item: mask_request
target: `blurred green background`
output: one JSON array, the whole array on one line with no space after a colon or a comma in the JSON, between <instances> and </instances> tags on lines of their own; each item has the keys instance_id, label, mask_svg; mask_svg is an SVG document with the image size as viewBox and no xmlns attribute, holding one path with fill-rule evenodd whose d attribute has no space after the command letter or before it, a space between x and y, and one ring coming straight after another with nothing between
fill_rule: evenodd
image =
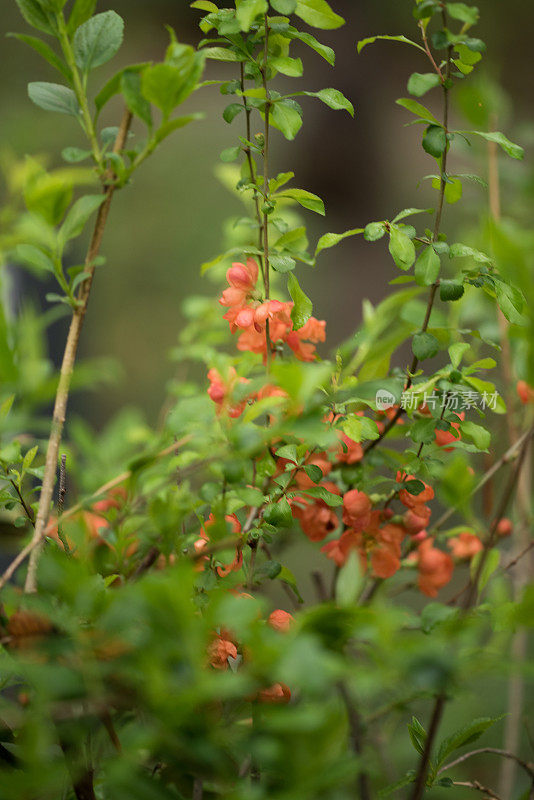
<instances>
[{"instance_id":1,"label":"blurred green background","mask_svg":"<svg viewBox=\"0 0 534 800\"><path fill-rule=\"evenodd\" d=\"M188 110L205 110L206 119L179 132L136 175L133 185L116 197L103 249L108 261L98 274L82 340L82 354L86 357L114 356L124 369L120 380L98 394L74 398L73 408L99 427L124 403L141 406L150 422L155 422L174 368L167 358L182 324L181 303L191 293L212 295L215 304L220 287L200 276L199 265L221 250L223 221L240 206L214 176L219 154L242 134L239 117L231 127L220 118L227 101L214 86L201 90L188 103ZM327 204L327 220L306 215L311 241L326 231L339 231L389 217L401 207L432 205L430 185L417 183L434 165L418 146L419 129L403 126L407 115L393 101L406 93L406 79L412 71L426 69L419 52L395 43L380 43L357 56L356 41L374 33L415 33L411 0L334 0L333 7L347 19L347 26L337 31L319 32L319 38L334 47L338 55L335 69L305 47L305 74L299 83L313 90L335 85L356 105L356 120L341 112L335 113L318 102L305 99L305 124L295 143L287 143L276 133L273 147L272 172L295 170L295 184L321 195ZM2 55L0 83L0 152L2 159L49 153L49 166L60 166L62 147L81 144L81 133L73 120L41 111L28 101L25 84L32 80L56 80L53 70L22 44L4 34L29 31L13 0L1 0ZM327 320L329 348L351 333L360 319L362 298L379 301L393 272L384 248L369 246L360 239L354 239L323 255L317 269L300 268L301 283L315 302L315 315ZM513 101L514 116L500 122L513 137L531 112L532 84L528 69L534 8L522 0L484 0L478 35L488 43L488 55L481 69L501 82ZM118 68L129 63L161 58L169 38L164 26L172 25L181 41L196 43L201 36L196 24L200 15L184 0L101 0L99 10L116 9L126 20L125 43L116 60L97 71L95 90ZM447 208L446 226L455 228L471 205L487 203L477 186L467 191L467 204ZM46 288L18 276L17 299L29 293L43 307ZM66 323L63 319L52 330L52 353L59 359ZM207 77L233 76L234 66L210 63ZM103 124L116 125L122 109L110 102ZM460 171L473 172L481 165L468 158ZM72 260L77 264L84 250L82 241ZM531 165L512 166L528 175Z\"/></svg>"}]
</instances>

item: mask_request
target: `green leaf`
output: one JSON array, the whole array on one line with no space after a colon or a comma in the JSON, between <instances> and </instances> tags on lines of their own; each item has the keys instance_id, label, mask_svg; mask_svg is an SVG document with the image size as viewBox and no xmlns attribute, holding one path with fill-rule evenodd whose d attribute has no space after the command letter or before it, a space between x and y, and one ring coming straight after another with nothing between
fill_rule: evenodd
<instances>
[{"instance_id":1,"label":"green leaf","mask_svg":"<svg viewBox=\"0 0 534 800\"><path fill-rule=\"evenodd\" d=\"M79 114L80 109L74 93L71 89L62 85L45 82L33 82L28 85L28 94L33 103L45 110L71 115L77 117Z\"/></svg>"},{"instance_id":2,"label":"green leaf","mask_svg":"<svg viewBox=\"0 0 534 800\"><path fill-rule=\"evenodd\" d=\"M319 240L316 248L315 255L316 256L322 251L333 247L346 238L354 236L364 232L364 229L359 228L357 229L353 229L340 234L328 233L322 236Z\"/></svg>"},{"instance_id":3,"label":"green leaf","mask_svg":"<svg viewBox=\"0 0 534 800\"><path fill-rule=\"evenodd\" d=\"M516 325L526 325L526 319L522 312L524 305L524 299L522 295L518 290L501 280L495 280L493 282L498 305L504 315L509 322Z\"/></svg>"},{"instance_id":4,"label":"green leaf","mask_svg":"<svg viewBox=\"0 0 534 800\"><path fill-rule=\"evenodd\" d=\"M291 39L296 39L302 42L312 49L328 62L332 67L335 63L335 53L333 49L321 43L312 35L308 33L299 31L292 27L290 27L285 31L284 36Z\"/></svg>"},{"instance_id":5,"label":"green leaf","mask_svg":"<svg viewBox=\"0 0 534 800\"><path fill-rule=\"evenodd\" d=\"M276 253L271 253L269 259L270 266L278 272L284 274L292 271L296 265L295 259L288 255Z\"/></svg>"},{"instance_id":6,"label":"green leaf","mask_svg":"<svg viewBox=\"0 0 534 800\"><path fill-rule=\"evenodd\" d=\"M465 291L463 284L461 282L453 280L447 280L443 279L440 283L440 299L445 302L460 300Z\"/></svg>"},{"instance_id":7,"label":"green leaf","mask_svg":"<svg viewBox=\"0 0 534 800\"><path fill-rule=\"evenodd\" d=\"M408 725L408 729L411 741L418 753L422 755L424 751L427 735L424 728L416 717L412 717L412 722Z\"/></svg>"},{"instance_id":8,"label":"green leaf","mask_svg":"<svg viewBox=\"0 0 534 800\"><path fill-rule=\"evenodd\" d=\"M92 17L78 27L73 38L73 50L77 65L86 73L93 69L106 63L114 56L122 44L124 29L124 21L115 11L106 11Z\"/></svg>"},{"instance_id":9,"label":"green leaf","mask_svg":"<svg viewBox=\"0 0 534 800\"><path fill-rule=\"evenodd\" d=\"M244 56L224 47L206 47L201 51L205 58L223 62L239 62L245 60Z\"/></svg>"},{"instance_id":10,"label":"green leaf","mask_svg":"<svg viewBox=\"0 0 534 800\"><path fill-rule=\"evenodd\" d=\"M340 27L345 23L344 19L333 11L326 0L297 0L297 4L294 13L310 26L326 30L335 29Z\"/></svg>"},{"instance_id":11,"label":"green leaf","mask_svg":"<svg viewBox=\"0 0 534 800\"><path fill-rule=\"evenodd\" d=\"M423 137L422 144L424 150L433 157L438 159L442 157L447 147L447 136L442 126L432 125L427 128Z\"/></svg>"},{"instance_id":12,"label":"green leaf","mask_svg":"<svg viewBox=\"0 0 534 800\"><path fill-rule=\"evenodd\" d=\"M396 103L425 121L435 124L436 126L440 126L439 122L429 110L421 104L410 98L401 98L396 100Z\"/></svg>"},{"instance_id":13,"label":"green leaf","mask_svg":"<svg viewBox=\"0 0 534 800\"><path fill-rule=\"evenodd\" d=\"M104 195L87 195L76 201L70 210L58 234L58 241L62 247L68 241L80 235L92 214L99 208L105 199Z\"/></svg>"},{"instance_id":14,"label":"green leaf","mask_svg":"<svg viewBox=\"0 0 534 800\"><path fill-rule=\"evenodd\" d=\"M449 2L447 5L448 14L453 18L469 25L475 25L479 18L479 13L478 8L469 6L461 2Z\"/></svg>"},{"instance_id":15,"label":"green leaf","mask_svg":"<svg viewBox=\"0 0 534 800\"><path fill-rule=\"evenodd\" d=\"M471 421L465 421L460 423L460 429L463 437L465 437L474 443L479 450L487 451L491 442L491 433L483 427L474 423Z\"/></svg>"},{"instance_id":16,"label":"green leaf","mask_svg":"<svg viewBox=\"0 0 534 800\"><path fill-rule=\"evenodd\" d=\"M14 254L17 261L37 270L40 272L55 272L54 264L48 255L34 245L24 244L19 244L15 249Z\"/></svg>"},{"instance_id":17,"label":"green leaf","mask_svg":"<svg viewBox=\"0 0 534 800\"><path fill-rule=\"evenodd\" d=\"M347 607L355 604L361 591L363 582L363 575L358 552L352 548L346 563L340 570L337 579L335 589L336 603L342 607Z\"/></svg>"},{"instance_id":18,"label":"green leaf","mask_svg":"<svg viewBox=\"0 0 534 800\"><path fill-rule=\"evenodd\" d=\"M287 16L295 12L297 5L297 0L270 0L272 8L280 14Z\"/></svg>"},{"instance_id":19,"label":"green leaf","mask_svg":"<svg viewBox=\"0 0 534 800\"><path fill-rule=\"evenodd\" d=\"M87 21L93 14L97 4L97 0L75 0L75 2L70 16L67 28L70 35L74 34L78 27Z\"/></svg>"},{"instance_id":20,"label":"green leaf","mask_svg":"<svg viewBox=\"0 0 534 800\"><path fill-rule=\"evenodd\" d=\"M389 40L409 44L424 52L424 48L403 35L376 35L359 41L357 47L358 53L361 53L365 46L373 43L378 40Z\"/></svg>"},{"instance_id":21,"label":"green leaf","mask_svg":"<svg viewBox=\"0 0 534 800\"><path fill-rule=\"evenodd\" d=\"M56 32L56 26L53 14L45 10L37 0L15 0L24 19L33 27L43 32L54 36Z\"/></svg>"},{"instance_id":22,"label":"green leaf","mask_svg":"<svg viewBox=\"0 0 534 800\"><path fill-rule=\"evenodd\" d=\"M423 250L416 262L415 267L415 278L417 283L422 286L428 286L433 284L438 279L441 266L440 258L436 253L432 245Z\"/></svg>"},{"instance_id":23,"label":"green leaf","mask_svg":"<svg viewBox=\"0 0 534 800\"><path fill-rule=\"evenodd\" d=\"M286 139L290 141L294 140L302 126L302 119L300 106L294 101L290 99L284 99L274 103L270 108L270 119L273 126L280 130Z\"/></svg>"},{"instance_id":24,"label":"green leaf","mask_svg":"<svg viewBox=\"0 0 534 800\"><path fill-rule=\"evenodd\" d=\"M226 163L234 162L239 156L241 152L241 148L242 147L238 146L227 148L221 152L220 156L220 160Z\"/></svg>"},{"instance_id":25,"label":"green leaf","mask_svg":"<svg viewBox=\"0 0 534 800\"><path fill-rule=\"evenodd\" d=\"M152 126L152 116L150 104L142 94L141 77L138 71L126 69L122 74L121 83L121 88L126 104L130 111L141 119L150 129Z\"/></svg>"},{"instance_id":26,"label":"green leaf","mask_svg":"<svg viewBox=\"0 0 534 800\"><path fill-rule=\"evenodd\" d=\"M32 48L38 53L50 64L56 69L69 81L71 80L71 72L64 62L46 42L36 37L20 34L7 34L26 44Z\"/></svg>"},{"instance_id":27,"label":"green leaf","mask_svg":"<svg viewBox=\"0 0 534 800\"><path fill-rule=\"evenodd\" d=\"M232 103L225 108L223 112L223 119L229 124L242 112L244 111L244 105L240 103Z\"/></svg>"},{"instance_id":28,"label":"green leaf","mask_svg":"<svg viewBox=\"0 0 534 800\"><path fill-rule=\"evenodd\" d=\"M269 60L269 65L282 74L291 77L301 77L303 74L303 65L300 58L292 58L288 56L280 56L276 57L271 57Z\"/></svg>"},{"instance_id":29,"label":"green leaf","mask_svg":"<svg viewBox=\"0 0 534 800\"><path fill-rule=\"evenodd\" d=\"M423 213L432 214L435 210L432 208L423 209L415 208L407 208L399 212L392 221L392 223L396 223L410 216Z\"/></svg>"},{"instance_id":30,"label":"green leaf","mask_svg":"<svg viewBox=\"0 0 534 800\"><path fill-rule=\"evenodd\" d=\"M177 52L174 58L170 62L157 64L147 68L142 75L142 92L146 99L155 105L167 116L193 92L196 86L204 65L204 57L201 52L196 54L191 47L183 45L175 45Z\"/></svg>"},{"instance_id":31,"label":"green leaf","mask_svg":"<svg viewBox=\"0 0 534 800\"><path fill-rule=\"evenodd\" d=\"M386 232L386 228L385 223L381 222L374 222L367 225L364 230L364 239L369 242L373 242L379 240L384 236Z\"/></svg>"},{"instance_id":32,"label":"green leaf","mask_svg":"<svg viewBox=\"0 0 534 800\"><path fill-rule=\"evenodd\" d=\"M412 351L415 357L420 361L432 358L438 353L440 348L438 340L432 335L426 332L421 332L414 335L412 342Z\"/></svg>"},{"instance_id":33,"label":"green leaf","mask_svg":"<svg viewBox=\"0 0 534 800\"><path fill-rule=\"evenodd\" d=\"M443 740L438 749L436 768L441 767L447 758L456 750L466 745L474 743L484 732L501 719L500 717L496 718L485 717L476 719L458 730Z\"/></svg>"},{"instance_id":34,"label":"green leaf","mask_svg":"<svg viewBox=\"0 0 534 800\"><path fill-rule=\"evenodd\" d=\"M287 189L275 196L278 197L290 198L294 200L302 206L323 216L325 215L325 209L323 201L316 195L306 190L295 188L297 189Z\"/></svg>"},{"instance_id":35,"label":"green leaf","mask_svg":"<svg viewBox=\"0 0 534 800\"><path fill-rule=\"evenodd\" d=\"M437 73L425 73L423 74L415 72L410 77L407 86L408 91L412 96L420 97L427 93L430 90L440 85L441 81Z\"/></svg>"},{"instance_id":36,"label":"green leaf","mask_svg":"<svg viewBox=\"0 0 534 800\"><path fill-rule=\"evenodd\" d=\"M496 143L510 156L515 159L520 160L524 159L524 149L520 146L510 141L502 132L465 131L460 132L467 135L475 135L479 136L487 141Z\"/></svg>"},{"instance_id":37,"label":"green leaf","mask_svg":"<svg viewBox=\"0 0 534 800\"><path fill-rule=\"evenodd\" d=\"M354 118L354 106L339 90L328 88L315 92L303 92L305 95L318 98L329 107L334 110L346 110Z\"/></svg>"},{"instance_id":38,"label":"green leaf","mask_svg":"<svg viewBox=\"0 0 534 800\"><path fill-rule=\"evenodd\" d=\"M302 328L311 316L313 311L313 305L311 301L302 290L294 273L288 274L288 289L294 304L293 308L291 312L291 317L295 330Z\"/></svg>"},{"instance_id":39,"label":"green leaf","mask_svg":"<svg viewBox=\"0 0 534 800\"><path fill-rule=\"evenodd\" d=\"M301 603L305 603L298 589L296 579L293 573L286 567L283 565L281 570L277 577L279 581L280 580L287 584L292 590L295 594L300 604Z\"/></svg>"},{"instance_id":40,"label":"green leaf","mask_svg":"<svg viewBox=\"0 0 534 800\"><path fill-rule=\"evenodd\" d=\"M163 124L155 133L154 137L157 144L159 144L166 138L175 131L184 127L195 121L203 120L204 116L202 113L193 113L193 114L177 117Z\"/></svg>"},{"instance_id":41,"label":"green leaf","mask_svg":"<svg viewBox=\"0 0 534 800\"><path fill-rule=\"evenodd\" d=\"M264 15L268 10L268 3L264 0L236 0L236 17L243 31L248 32L255 19L260 15Z\"/></svg>"},{"instance_id":42,"label":"green leaf","mask_svg":"<svg viewBox=\"0 0 534 800\"><path fill-rule=\"evenodd\" d=\"M194 9L198 9L206 11L210 13L217 12L219 11L218 6L210 0L196 0L192 2L190 7Z\"/></svg>"},{"instance_id":43,"label":"green leaf","mask_svg":"<svg viewBox=\"0 0 534 800\"><path fill-rule=\"evenodd\" d=\"M415 246L410 238L397 226L392 224L389 231L390 235L389 251L398 267L403 270L408 270L414 263L416 256Z\"/></svg>"},{"instance_id":44,"label":"green leaf","mask_svg":"<svg viewBox=\"0 0 534 800\"><path fill-rule=\"evenodd\" d=\"M470 345L465 342L458 342L451 345L448 350L451 361L452 366L457 369L462 359L464 354L470 350Z\"/></svg>"},{"instance_id":45,"label":"green leaf","mask_svg":"<svg viewBox=\"0 0 534 800\"><path fill-rule=\"evenodd\" d=\"M349 414L343 422L341 428L346 435L355 442L359 443L365 440L374 440L380 437L379 431L376 422L364 416L358 416L354 414Z\"/></svg>"}]
</instances>

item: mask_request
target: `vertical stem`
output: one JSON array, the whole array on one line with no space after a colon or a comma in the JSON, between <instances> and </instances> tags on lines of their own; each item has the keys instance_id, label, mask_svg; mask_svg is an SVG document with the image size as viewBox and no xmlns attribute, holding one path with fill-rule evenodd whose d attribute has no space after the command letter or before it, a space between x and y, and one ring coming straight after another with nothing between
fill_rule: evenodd
<instances>
[{"instance_id":1,"label":"vertical stem","mask_svg":"<svg viewBox=\"0 0 534 800\"><path fill-rule=\"evenodd\" d=\"M264 167L264 201L266 204L269 193L269 157L270 135L270 112L271 106L267 78L269 35L269 24L267 12L264 17L265 30L264 43L264 52L262 72L263 85L265 92L265 118L264 141L263 155ZM268 214L264 211L263 218L264 275L265 300L270 300L270 276ZM269 367L272 355L271 350L271 344L269 320L267 318L266 325L266 348L267 366Z\"/></svg>"},{"instance_id":2,"label":"vertical stem","mask_svg":"<svg viewBox=\"0 0 534 800\"><path fill-rule=\"evenodd\" d=\"M259 200L259 195L256 186L256 178L251 150L248 144L245 151L248 163L251 182L254 183L254 201L256 217L258 225L258 249L263 251L263 222ZM252 112L246 97L243 97L243 103L245 111L246 127L246 136L247 142L252 142L251 116ZM244 65L241 61L241 74L240 79L241 87L241 91L245 92L245 78ZM262 276L265 282L263 259L259 258L260 262Z\"/></svg>"},{"instance_id":3,"label":"vertical stem","mask_svg":"<svg viewBox=\"0 0 534 800\"><path fill-rule=\"evenodd\" d=\"M74 311L67 337L55 401L50 435L47 450L44 474L35 526L35 531L32 542L37 542L31 553L25 585L25 593L35 592L37 588L37 569L49 516L55 482L59 449L64 425L71 382L79 341L88 304L95 269L94 262L99 253L115 187L113 183L109 183L104 190L105 198L99 209L93 233L86 257L84 270L88 273L88 277L80 287L79 302ZM123 149L133 117L129 111L125 111L113 151L119 153Z\"/></svg>"}]
</instances>

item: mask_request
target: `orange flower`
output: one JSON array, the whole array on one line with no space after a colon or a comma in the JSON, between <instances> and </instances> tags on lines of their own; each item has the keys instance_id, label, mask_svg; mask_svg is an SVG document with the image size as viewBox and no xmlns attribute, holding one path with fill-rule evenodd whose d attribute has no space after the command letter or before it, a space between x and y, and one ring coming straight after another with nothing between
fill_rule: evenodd
<instances>
[{"instance_id":1,"label":"orange flower","mask_svg":"<svg viewBox=\"0 0 534 800\"><path fill-rule=\"evenodd\" d=\"M420 505L415 505L411 508L408 508L403 517L403 523L407 531L411 535L416 535L426 528L431 516L431 509L427 506L422 504Z\"/></svg>"},{"instance_id":2,"label":"orange flower","mask_svg":"<svg viewBox=\"0 0 534 800\"><path fill-rule=\"evenodd\" d=\"M462 413L455 415L459 418L458 422L451 422L451 428L455 430L457 435L453 434L452 430L445 431L437 429L435 431L435 440L437 445L447 451L451 451L455 448L446 446L461 440L459 421L465 420L465 412L460 412Z\"/></svg>"},{"instance_id":3,"label":"orange flower","mask_svg":"<svg viewBox=\"0 0 534 800\"><path fill-rule=\"evenodd\" d=\"M507 518L502 518L499 522L497 526L496 532L498 536L502 537L506 537L512 534L513 526L511 520Z\"/></svg>"},{"instance_id":4,"label":"orange flower","mask_svg":"<svg viewBox=\"0 0 534 800\"><path fill-rule=\"evenodd\" d=\"M235 369L231 366L225 380L216 369L210 369L208 373L208 379L210 383L208 390L208 394L212 400L218 407L217 414L226 413L232 418L236 418L241 415L247 403L247 399L241 401L237 403L232 401L232 395L237 385L249 382L243 377L238 377Z\"/></svg>"},{"instance_id":5,"label":"orange flower","mask_svg":"<svg viewBox=\"0 0 534 800\"><path fill-rule=\"evenodd\" d=\"M362 445L349 438L347 435L342 432L338 432L339 437L341 442L341 446L337 452L337 461L351 465L357 463L362 460L364 453Z\"/></svg>"},{"instance_id":6,"label":"orange flower","mask_svg":"<svg viewBox=\"0 0 534 800\"><path fill-rule=\"evenodd\" d=\"M287 685L280 683L276 683L267 689L261 690L258 694L257 701L269 704L286 704L290 702L291 698L291 692Z\"/></svg>"},{"instance_id":7,"label":"orange flower","mask_svg":"<svg viewBox=\"0 0 534 800\"><path fill-rule=\"evenodd\" d=\"M225 639L218 635L208 646L208 654L209 662L214 669L224 670L228 669L228 658L230 657L236 659L238 654L236 646L232 641Z\"/></svg>"},{"instance_id":8,"label":"orange flower","mask_svg":"<svg viewBox=\"0 0 534 800\"><path fill-rule=\"evenodd\" d=\"M418 585L421 592L427 596L432 597L436 597L439 590L450 582L454 568L454 562L450 556L437 548L433 546L433 538L427 538L418 546L416 557L418 564L419 574Z\"/></svg>"},{"instance_id":9,"label":"orange flower","mask_svg":"<svg viewBox=\"0 0 534 800\"><path fill-rule=\"evenodd\" d=\"M526 405L527 404L534 402L534 388L525 381L521 380L517 382L516 389L517 393L522 403Z\"/></svg>"},{"instance_id":10,"label":"orange flower","mask_svg":"<svg viewBox=\"0 0 534 800\"><path fill-rule=\"evenodd\" d=\"M399 493L399 500L408 508L414 509L415 507L423 505L434 498L434 491L429 485L425 484L423 491L416 495L412 495L405 489L401 489ZM397 475L397 482L406 482L414 480L414 476L399 472Z\"/></svg>"},{"instance_id":11,"label":"orange flower","mask_svg":"<svg viewBox=\"0 0 534 800\"><path fill-rule=\"evenodd\" d=\"M452 553L453 557L459 559L470 559L484 548L479 538L475 535L467 532L463 532L457 537L449 539L447 544Z\"/></svg>"},{"instance_id":12,"label":"orange flower","mask_svg":"<svg viewBox=\"0 0 534 800\"><path fill-rule=\"evenodd\" d=\"M217 572L220 577L226 577L231 571L237 571L241 568L243 561L243 556L239 545L236 549L236 554L234 560L229 564L217 567ZM213 514L210 514L203 528L201 528L201 536L194 544L194 548L197 553L201 552L206 548L209 541L209 536L206 530L215 524L216 520ZM235 515L226 515L224 520L232 526L232 533L237 537L241 532L241 525L238 519Z\"/></svg>"},{"instance_id":13,"label":"orange flower","mask_svg":"<svg viewBox=\"0 0 534 800\"><path fill-rule=\"evenodd\" d=\"M281 609L277 609L270 614L268 621L269 626L275 630L282 632L287 632L289 631L294 620L293 616L289 613Z\"/></svg>"},{"instance_id":14,"label":"orange flower","mask_svg":"<svg viewBox=\"0 0 534 800\"><path fill-rule=\"evenodd\" d=\"M331 508L321 499L317 499L313 502L305 498L299 497L295 497L291 504L293 516L298 519L305 535L313 542L322 541L338 527L339 522L335 511ZM332 484L325 484L325 488L339 495L339 490Z\"/></svg>"},{"instance_id":15,"label":"orange flower","mask_svg":"<svg viewBox=\"0 0 534 800\"><path fill-rule=\"evenodd\" d=\"M355 489L345 493L343 501L343 523L357 531L361 531L371 522L371 511L372 505L368 495Z\"/></svg>"}]
</instances>

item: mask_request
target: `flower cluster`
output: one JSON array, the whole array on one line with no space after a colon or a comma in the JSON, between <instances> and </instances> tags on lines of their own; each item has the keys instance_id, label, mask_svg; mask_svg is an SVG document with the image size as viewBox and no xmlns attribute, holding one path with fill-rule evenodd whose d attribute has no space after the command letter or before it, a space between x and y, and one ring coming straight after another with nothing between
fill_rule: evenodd
<instances>
[{"instance_id":1,"label":"flower cluster","mask_svg":"<svg viewBox=\"0 0 534 800\"><path fill-rule=\"evenodd\" d=\"M256 288L259 272L258 263L250 257L246 263L235 263L228 269L226 276L229 286L224 290L219 302L228 309L223 317L229 322L231 333L240 332L237 346L240 351L249 351L267 356L267 341L269 337L272 352L280 343L285 343L300 361L312 361L316 359L315 347L316 343L325 341L325 331L326 323L311 316L302 328L295 330L291 317L292 303L269 299L262 301Z\"/></svg>"}]
</instances>

